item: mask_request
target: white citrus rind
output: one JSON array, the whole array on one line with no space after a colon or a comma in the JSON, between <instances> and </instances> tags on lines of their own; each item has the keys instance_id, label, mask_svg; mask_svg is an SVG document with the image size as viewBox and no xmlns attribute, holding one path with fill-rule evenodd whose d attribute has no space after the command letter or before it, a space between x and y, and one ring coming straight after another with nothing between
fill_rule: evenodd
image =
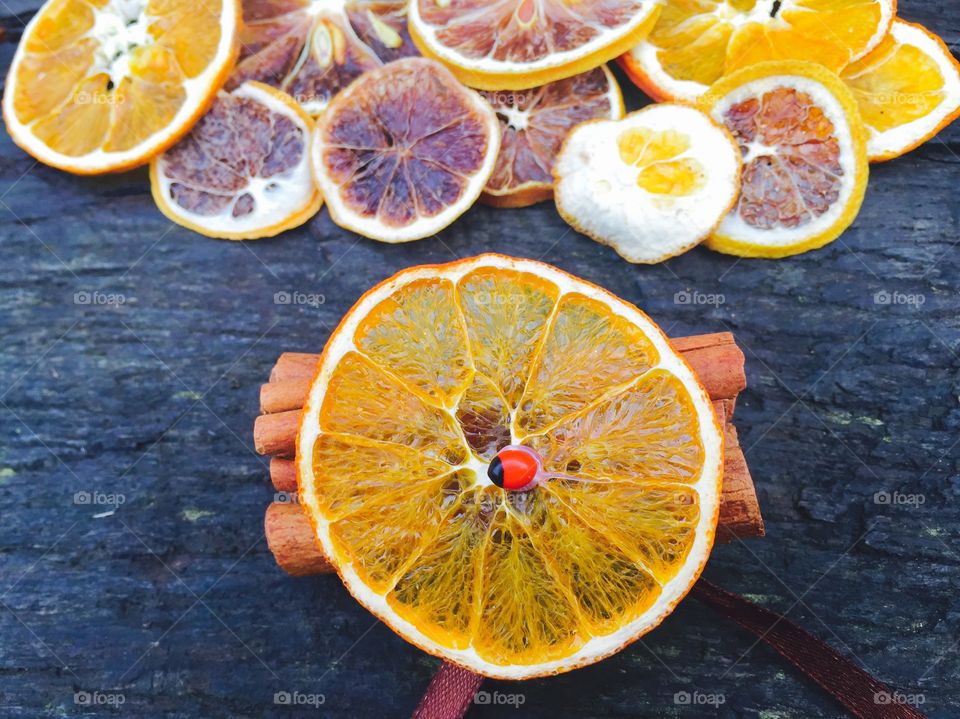
<instances>
[{"instance_id":1,"label":"white citrus rind","mask_svg":"<svg viewBox=\"0 0 960 719\"><path fill-rule=\"evenodd\" d=\"M739 187L740 154L730 135L701 111L684 105L656 104L629 115L621 121L584 122L570 133L556 160L555 198L563 216L580 231L613 248L628 261L640 263L658 262L681 253L706 238L716 227L736 199ZM640 127L657 132L675 130L687 134L692 144L687 151L668 160L694 159L703 166L706 176L702 187L685 197L651 193L636 185L640 167L624 164L619 154L618 139L625 130Z\"/></svg>"},{"instance_id":2,"label":"white citrus rind","mask_svg":"<svg viewBox=\"0 0 960 719\"><path fill-rule=\"evenodd\" d=\"M248 98L289 119L302 131L304 139L304 152L300 163L286 172L266 178L254 177L248 178L246 187L236 193L234 201L216 215L202 215L191 212L180 206L171 198L170 187L173 182L165 172L165 158L162 154L156 159L158 184L167 210L189 224L200 226L216 235L235 235L255 233L277 225L302 212L314 201L315 189L311 172L309 151L313 128L307 124L302 116L276 97L274 93L254 82L246 82L230 93L234 96ZM232 211L239 196L246 193L253 195L256 203L256 211L240 217L232 217Z\"/></svg>"},{"instance_id":3,"label":"white citrus rind","mask_svg":"<svg viewBox=\"0 0 960 719\"><path fill-rule=\"evenodd\" d=\"M318 418L326 389L334 369L347 352L359 352L352 339L360 323L377 304L408 283L421 278L445 278L455 283L466 274L481 267L492 267L530 272L556 284L562 293L577 292L608 305L615 314L641 328L659 353L660 361L654 368L668 371L680 380L690 394L700 427L704 461L700 479L692 486L699 494L701 510L694 541L686 563L674 578L667 583L655 603L639 618L611 634L592 638L576 652L563 659L532 665L496 665L483 660L474 649L452 650L437 643L395 613L386 600L363 583L350 562L342 562L339 567L341 577L354 597L406 639L434 655L443 657L489 677L504 679L521 679L563 672L598 660L613 653L659 624L689 590L701 571L711 549L719 510L719 491L722 474L722 439L710 400L687 364L670 345L658 327L636 307L598 288L542 263L496 255L483 255L449 266L426 266L404 271L360 299L328 342L305 404L298 442L298 477L312 476L313 447L322 429L317 421L305 421ZM316 521L317 536L327 557L338 557L329 533L329 523L323 519L315 487L304 481L299 488L301 502ZM455 409L440 409L453 415ZM463 465L475 469L471 461Z\"/></svg>"},{"instance_id":4,"label":"white citrus rind","mask_svg":"<svg viewBox=\"0 0 960 719\"><path fill-rule=\"evenodd\" d=\"M391 75L402 62L410 65L428 63L434 66L438 72L447 73L450 82L459 87L487 128L487 147L481 166L469 179L459 199L436 215L429 217L420 216L408 225L399 227L389 225L374 217L364 217L348 207L341 196L341 186L326 174L322 158L327 146L323 139L325 123L335 115L335 108L329 110L318 120L311 152L314 178L320 188L332 218L340 226L371 239L388 243L401 243L430 237L448 226L476 202L494 170L501 139L499 121L495 112L479 93L461 85L443 65L425 58L405 58L364 74L339 93L331 104L344 105L351 103L354 95L367 91L366 83L381 82L377 73Z\"/></svg>"},{"instance_id":5,"label":"white citrus rind","mask_svg":"<svg viewBox=\"0 0 960 719\"><path fill-rule=\"evenodd\" d=\"M840 180L838 197L828 210L811 221L793 228L778 225L775 230L759 228L745 222L735 209L725 217L717 231L718 235L733 238L740 242L769 247L782 247L801 243L830 229L847 210L852 195L856 189L857 154L854 139L842 104L832 91L817 80L797 75L784 74L749 81L722 98L711 110L712 117L720 124L724 124L724 115L730 107L778 88L789 88L808 94L834 126L834 135L839 145L839 164L845 170ZM756 155L777 154L777 149L757 142L748 146L748 151L743 160L745 166Z\"/></svg>"},{"instance_id":6,"label":"white citrus rind","mask_svg":"<svg viewBox=\"0 0 960 719\"><path fill-rule=\"evenodd\" d=\"M522 63L508 62L487 57L481 58L470 57L444 45L437 40L437 28L425 22L420 14L418 0L412 0L408 6L408 21L427 45L431 53L441 60L454 66L485 74L493 74L522 75L566 66L600 51L640 28L658 8L657 2L651 1L627 23L614 29L608 29L603 31L590 41L573 49L557 53L550 53L543 58L534 62Z\"/></svg>"},{"instance_id":7,"label":"white citrus rind","mask_svg":"<svg viewBox=\"0 0 960 719\"><path fill-rule=\"evenodd\" d=\"M220 19L221 39L213 59L200 74L183 82L186 98L174 117L165 127L134 147L121 152L110 152L100 149L82 156L71 156L55 151L32 133L29 125L25 125L17 119L13 104L16 93L16 69L26 52L27 39L39 22L43 20L48 5L57 0L50 0L34 16L25 28L8 73L2 103L3 115L9 131L24 150L43 162L65 170L86 173L94 173L118 168L122 169L145 163L158 152L167 147L179 136L210 100L221 80L226 67L232 62L240 15L239 0L223 0Z\"/></svg>"}]
</instances>

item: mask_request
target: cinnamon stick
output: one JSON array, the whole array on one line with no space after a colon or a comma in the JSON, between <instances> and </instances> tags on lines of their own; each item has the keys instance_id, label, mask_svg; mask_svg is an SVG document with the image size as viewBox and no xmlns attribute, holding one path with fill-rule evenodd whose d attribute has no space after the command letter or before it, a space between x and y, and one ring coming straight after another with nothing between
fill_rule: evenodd
<instances>
[{"instance_id":1,"label":"cinnamon stick","mask_svg":"<svg viewBox=\"0 0 960 719\"><path fill-rule=\"evenodd\" d=\"M274 502L267 509L265 517L265 533L269 547L277 563L284 571L293 576L305 576L332 572L333 568L327 560L314 536L313 531L305 514L295 502Z\"/></svg>"}]
</instances>

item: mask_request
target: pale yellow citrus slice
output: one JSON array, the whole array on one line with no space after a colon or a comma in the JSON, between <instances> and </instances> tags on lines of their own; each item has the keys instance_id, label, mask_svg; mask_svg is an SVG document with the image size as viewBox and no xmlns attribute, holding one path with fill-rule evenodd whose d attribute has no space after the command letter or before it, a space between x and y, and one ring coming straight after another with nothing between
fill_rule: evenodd
<instances>
[{"instance_id":1,"label":"pale yellow citrus slice","mask_svg":"<svg viewBox=\"0 0 960 719\"><path fill-rule=\"evenodd\" d=\"M715 230L737 199L739 190L740 152L729 133L704 113L690 106L665 103L649 106L618 121L590 121L577 126L567 138L555 162L555 199L559 213L573 228L614 249L631 263L656 263L677 255L703 241Z\"/></svg>"},{"instance_id":2,"label":"pale yellow citrus slice","mask_svg":"<svg viewBox=\"0 0 960 719\"><path fill-rule=\"evenodd\" d=\"M494 168L500 143L499 121L489 104L476 92L463 86L443 65L424 58L404 58L364 74L335 97L319 121L312 150L314 174L335 223L371 239L393 243L425 238L439 232L467 210L479 197Z\"/></svg>"},{"instance_id":3,"label":"pale yellow citrus slice","mask_svg":"<svg viewBox=\"0 0 960 719\"><path fill-rule=\"evenodd\" d=\"M716 121L728 127L742 152L741 193L738 202L706 244L717 251L747 257L781 257L819 248L837 238L856 218L864 196L869 172L866 148L867 133L850 90L835 74L817 64L793 61L759 63L719 80L701 100Z\"/></svg>"},{"instance_id":4,"label":"pale yellow citrus slice","mask_svg":"<svg viewBox=\"0 0 960 719\"><path fill-rule=\"evenodd\" d=\"M960 64L941 39L921 26L896 19L887 37L868 55L843 69L841 76L853 93L869 133L868 154L871 161L889 160L908 152L934 136L960 115Z\"/></svg>"},{"instance_id":5,"label":"pale yellow citrus slice","mask_svg":"<svg viewBox=\"0 0 960 719\"><path fill-rule=\"evenodd\" d=\"M714 409L698 379L656 326L640 310L593 285L541 263L493 254L442 265L419 266L402 272L367 292L344 318L327 343L303 411L297 442L299 496L320 544L353 595L404 638L431 653L490 677L521 679L567 671L609 656L659 624L695 583L710 553L717 522L723 457L721 435ZM537 452L550 477L527 491L507 491L490 480L487 470L496 453L511 443Z\"/></svg>"},{"instance_id":6,"label":"pale yellow citrus slice","mask_svg":"<svg viewBox=\"0 0 960 719\"><path fill-rule=\"evenodd\" d=\"M568 132L579 123L592 119L620 119L624 112L622 96L614 76L605 65L588 72L528 90L486 91L482 93L497 113L501 130L501 145L494 171L484 190L482 200L488 204L501 207L523 207L551 198L553 194L552 170L556 156Z\"/></svg>"},{"instance_id":7,"label":"pale yellow citrus slice","mask_svg":"<svg viewBox=\"0 0 960 719\"><path fill-rule=\"evenodd\" d=\"M244 25L240 60L228 83L229 89L249 80L256 80L273 86L291 95L312 115L319 115L333 96L365 71L402 57L418 54L407 32L406 1L383 2L360 0L243 0Z\"/></svg>"},{"instance_id":8,"label":"pale yellow citrus slice","mask_svg":"<svg viewBox=\"0 0 960 719\"><path fill-rule=\"evenodd\" d=\"M151 189L158 207L171 220L204 235L224 239L253 239L272 236L305 222L321 208L323 198L312 180L309 149L313 130L312 120L289 96L269 86L249 80L231 93L221 92L207 113L186 137L151 162Z\"/></svg>"},{"instance_id":9,"label":"pale yellow citrus slice","mask_svg":"<svg viewBox=\"0 0 960 719\"><path fill-rule=\"evenodd\" d=\"M665 0L658 21L646 39L620 58L621 65L636 84L656 100L694 100L724 75L761 61L798 60L817 62L836 72L871 51L885 36L896 13L896 0Z\"/></svg>"},{"instance_id":10,"label":"pale yellow citrus slice","mask_svg":"<svg viewBox=\"0 0 960 719\"><path fill-rule=\"evenodd\" d=\"M488 90L529 89L593 69L625 52L643 39L655 22L660 6L653 0L499 0L495 2L480 0L412 0L409 4L409 28L412 37L423 54L445 63L461 81L473 87Z\"/></svg>"},{"instance_id":11,"label":"pale yellow citrus slice","mask_svg":"<svg viewBox=\"0 0 960 719\"><path fill-rule=\"evenodd\" d=\"M75 173L90 174L117 171L143 164L184 135L207 107L233 66L238 46L239 0L209 0L199 4L186 0L49 0L28 24L12 62L3 96L3 115L13 141L41 162Z\"/></svg>"}]
</instances>

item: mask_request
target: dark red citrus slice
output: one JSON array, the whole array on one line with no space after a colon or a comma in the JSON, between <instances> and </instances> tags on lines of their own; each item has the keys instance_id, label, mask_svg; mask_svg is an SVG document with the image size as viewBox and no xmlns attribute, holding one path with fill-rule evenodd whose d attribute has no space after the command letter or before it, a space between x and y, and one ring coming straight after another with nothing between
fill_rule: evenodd
<instances>
[{"instance_id":1,"label":"dark red citrus slice","mask_svg":"<svg viewBox=\"0 0 960 719\"><path fill-rule=\"evenodd\" d=\"M474 203L492 173L501 139L497 115L479 94L463 86L441 64L422 58L405 58L365 74L333 99L319 122L313 148L314 173L335 222L366 237L386 242L402 242L434 235L455 220Z\"/></svg>"}]
</instances>

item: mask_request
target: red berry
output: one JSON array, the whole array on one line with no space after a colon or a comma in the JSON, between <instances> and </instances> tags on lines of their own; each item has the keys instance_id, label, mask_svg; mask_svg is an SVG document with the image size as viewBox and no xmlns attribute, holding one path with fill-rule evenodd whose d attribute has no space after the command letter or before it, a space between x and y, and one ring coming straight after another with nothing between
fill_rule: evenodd
<instances>
[{"instance_id":1,"label":"red berry","mask_svg":"<svg viewBox=\"0 0 960 719\"><path fill-rule=\"evenodd\" d=\"M501 450L491 463L488 469L488 476L497 486L510 490L519 490L527 488L535 479L540 469L540 462L535 452L525 448L509 446Z\"/></svg>"}]
</instances>

